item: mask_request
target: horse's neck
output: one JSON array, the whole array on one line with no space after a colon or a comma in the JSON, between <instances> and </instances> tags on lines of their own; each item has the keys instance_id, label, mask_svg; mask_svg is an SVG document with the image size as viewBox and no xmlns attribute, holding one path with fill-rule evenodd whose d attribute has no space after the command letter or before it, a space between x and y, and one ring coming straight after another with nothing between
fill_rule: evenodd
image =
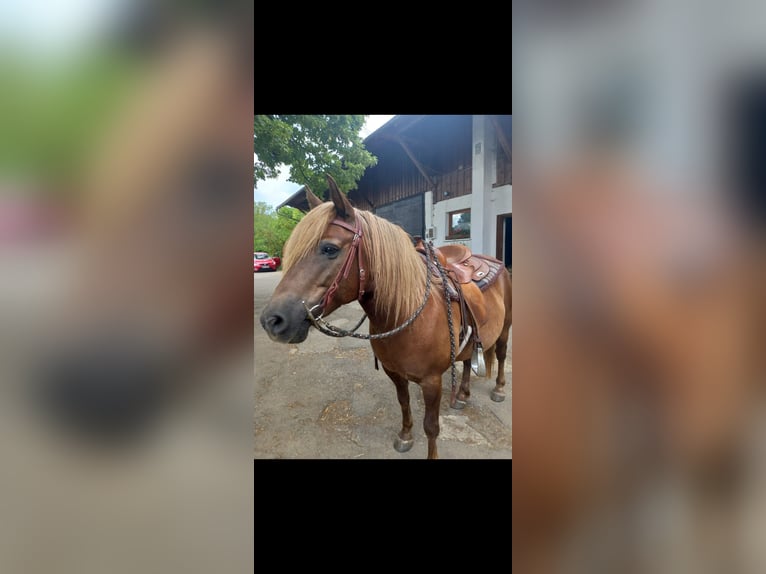
<instances>
[{"instance_id":1,"label":"horse's neck","mask_svg":"<svg viewBox=\"0 0 766 574\"><path fill-rule=\"evenodd\" d=\"M398 281L394 284L384 279L389 268L382 270L373 267L374 259L369 252L365 253L368 270L366 289L369 294L360 303L367 314L370 322L379 332L393 329L406 321L411 311L405 311L406 316L389 316L388 309L384 308L379 311L377 309L381 295L384 302L401 297L406 301L417 295L419 305L422 300L417 287L408 285L409 281ZM411 247L411 251L399 254L397 259L386 261L390 265L403 265L396 274L400 277L409 277L412 273L412 266L422 266L423 271L427 269L420 255ZM415 293L406 293L407 288L417 291ZM393 294L389 291L384 293L383 290L394 290ZM383 273L383 277L379 277L379 271Z\"/></svg>"},{"instance_id":2,"label":"horse's neck","mask_svg":"<svg viewBox=\"0 0 766 574\"><path fill-rule=\"evenodd\" d=\"M399 327L411 317L409 316L402 317L388 316L386 312L378 313L374 279L372 276L371 281L372 286L370 296L364 298L360 303L361 306L367 315L370 324L376 332L385 332ZM429 300L438 297L444 297L443 292L438 285L432 284Z\"/></svg>"},{"instance_id":3,"label":"horse's neck","mask_svg":"<svg viewBox=\"0 0 766 574\"><path fill-rule=\"evenodd\" d=\"M376 331L380 332L391 329L395 327L394 323L397 318L388 318L384 315L378 313L376 307L376 297L373 289L371 296L363 299L360 303L361 306L367 315L370 325L375 327Z\"/></svg>"},{"instance_id":4,"label":"horse's neck","mask_svg":"<svg viewBox=\"0 0 766 574\"><path fill-rule=\"evenodd\" d=\"M396 323L397 319L396 317L387 317L385 313L379 313L377 309L377 304L375 288L373 282L373 287L369 296L364 298L360 303L361 306L367 315L370 325L378 332L390 330L398 326Z\"/></svg>"}]
</instances>

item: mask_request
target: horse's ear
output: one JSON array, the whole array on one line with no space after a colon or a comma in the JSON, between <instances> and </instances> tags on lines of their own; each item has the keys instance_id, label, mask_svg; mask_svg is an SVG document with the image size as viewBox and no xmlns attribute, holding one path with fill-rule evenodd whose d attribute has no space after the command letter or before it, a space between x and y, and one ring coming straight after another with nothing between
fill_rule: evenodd
<instances>
[{"instance_id":1,"label":"horse's ear","mask_svg":"<svg viewBox=\"0 0 766 574\"><path fill-rule=\"evenodd\" d=\"M335 206L337 214L340 218L345 218L354 213L354 209L345 194L341 192L331 175L327 174L327 179L329 186L331 199Z\"/></svg>"},{"instance_id":2,"label":"horse's ear","mask_svg":"<svg viewBox=\"0 0 766 574\"><path fill-rule=\"evenodd\" d=\"M305 186L306 196L310 210L315 208L323 203L319 197L315 195L308 185Z\"/></svg>"}]
</instances>

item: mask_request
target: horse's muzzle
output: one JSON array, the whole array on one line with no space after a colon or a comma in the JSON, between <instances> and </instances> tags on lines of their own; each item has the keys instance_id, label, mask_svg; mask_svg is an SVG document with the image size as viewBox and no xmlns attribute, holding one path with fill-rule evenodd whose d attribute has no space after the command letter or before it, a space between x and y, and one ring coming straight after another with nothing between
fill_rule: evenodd
<instances>
[{"instance_id":1,"label":"horse's muzzle","mask_svg":"<svg viewBox=\"0 0 766 574\"><path fill-rule=\"evenodd\" d=\"M261 325L273 341L284 343L302 343L307 337L311 324L307 316L305 307L298 301L272 303L271 301L262 312L260 318Z\"/></svg>"}]
</instances>

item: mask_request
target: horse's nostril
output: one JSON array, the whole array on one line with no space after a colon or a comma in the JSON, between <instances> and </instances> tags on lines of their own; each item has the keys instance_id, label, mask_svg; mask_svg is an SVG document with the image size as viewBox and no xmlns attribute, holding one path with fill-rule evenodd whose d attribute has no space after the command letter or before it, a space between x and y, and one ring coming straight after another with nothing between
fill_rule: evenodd
<instances>
[{"instance_id":1,"label":"horse's nostril","mask_svg":"<svg viewBox=\"0 0 766 574\"><path fill-rule=\"evenodd\" d=\"M284 343L300 343L306 339L310 326L305 309L298 301L293 300L289 301L283 301L278 304L267 306L260 315L260 321L264 330L272 341Z\"/></svg>"},{"instance_id":2,"label":"horse's nostril","mask_svg":"<svg viewBox=\"0 0 766 574\"><path fill-rule=\"evenodd\" d=\"M286 330L288 323L283 315L275 313L263 319L263 325L265 329L274 335L278 335Z\"/></svg>"}]
</instances>

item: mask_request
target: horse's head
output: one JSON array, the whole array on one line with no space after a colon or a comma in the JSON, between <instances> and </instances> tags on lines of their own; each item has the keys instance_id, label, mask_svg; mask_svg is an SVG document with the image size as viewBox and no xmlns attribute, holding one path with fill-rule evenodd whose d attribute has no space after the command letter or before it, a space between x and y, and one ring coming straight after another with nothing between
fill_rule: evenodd
<instances>
[{"instance_id":1,"label":"horse's head","mask_svg":"<svg viewBox=\"0 0 766 574\"><path fill-rule=\"evenodd\" d=\"M335 181L328 174L331 202L324 203L307 188L307 196L312 209L295 228L285 247L284 275L260 318L261 324L272 340L285 343L300 343L306 339L311 322L308 315L308 308L315 316L328 315L341 306L362 297L367 270L364 264L362 220L344 194L339 190ZM360 288L360 273L364 280Z\"/></svg>"}]
</instances>

